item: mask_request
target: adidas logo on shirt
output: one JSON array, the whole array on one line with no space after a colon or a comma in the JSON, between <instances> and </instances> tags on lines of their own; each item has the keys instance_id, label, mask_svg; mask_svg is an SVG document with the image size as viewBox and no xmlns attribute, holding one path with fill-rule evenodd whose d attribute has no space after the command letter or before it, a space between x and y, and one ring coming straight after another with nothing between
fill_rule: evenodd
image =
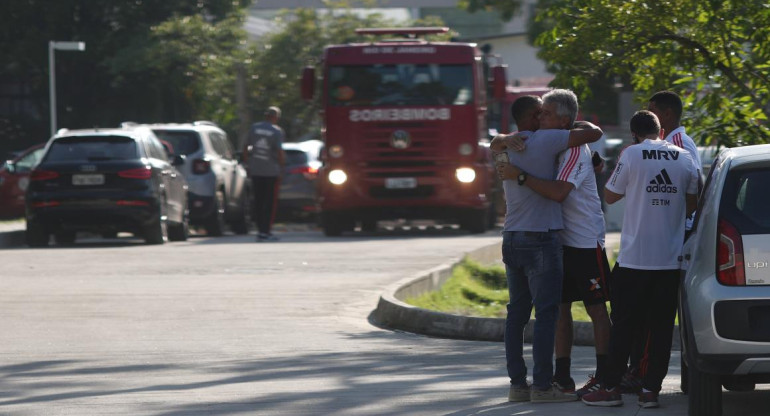
<instances>
[{"instance_id":1,"label":"adidas logo on shirt","mask_svg":"<svg viewBox=\"0 0 770 416\"><path fill-rule=\"evenodd\" d=\"M665 169L662 169L660 173L656 175L654 179L650 181L650 185L647 186L646 191L649 193L657 192L664 193L677 193L678 191L676 187L671 185L673 184L668 174Z\"/></svg>"}]
</instances>

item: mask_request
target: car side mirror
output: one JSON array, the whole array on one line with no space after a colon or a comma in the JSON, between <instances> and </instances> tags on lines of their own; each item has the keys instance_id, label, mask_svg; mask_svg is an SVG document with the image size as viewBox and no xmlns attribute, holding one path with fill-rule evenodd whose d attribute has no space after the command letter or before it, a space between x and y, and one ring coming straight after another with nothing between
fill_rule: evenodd
<instances>
[{"instance_id":1,"label":"car side mirror","mask_svg":"<svg viewBox=\"0 0 770 416\"><path fill-rule=\"evenodd\" d=\"M16 171L16 167L15 163L11 160L7 160L5 163L6 170L10 173L15 173Z\"/></svg>"},{"instance_id":2,"label":"car side mirror","mask_svg":"<svg viewBox=\"0 0 770 416\"><path fill-rule=\"evenodd\" d=\"M184 164L186 160L186 156L181 154L173 156L172 163L173 166L180 166Z\"/></svg>"}]
</instances>

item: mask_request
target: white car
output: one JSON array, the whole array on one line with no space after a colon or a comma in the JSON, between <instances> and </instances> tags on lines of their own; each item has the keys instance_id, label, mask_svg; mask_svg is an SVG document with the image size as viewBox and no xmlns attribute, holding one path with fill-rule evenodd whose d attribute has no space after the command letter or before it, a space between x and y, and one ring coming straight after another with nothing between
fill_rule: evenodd
<instances>
[{"instance_id":1,"label":"white car","mask_svg":"<svg viewBox=\"0 0 770 416\"><path fill-rule=\"evenodd\" d=\"M212 122L204 121L197 121L192 123L138 124L128 122L123 124L127 127L143 126L151 129L155 135L169 146L174 155L183 155L184 163L178 168L186 179L189 186L189 220L191 225L204 226L208 235L221 236L228 226L236 234L247 234L251 223L251 183L245 169L240 163L225 131Z\"/></svg>"},{"instance_id":2,"label":"white car","mask_svg":"<svg viewBox=\"0 0 770 416\"><path fill-rule=\"evenodd\" d=\"M751 391L757 383L770 383L770 255L770 144L723 149L713 162L702 193L693 230L683 247L682 266L684 276L680 293L680 331L682 338L682 390L689 395L689 414L700 416L722 415L722 387L736 391Z\"/></svg>"}]
</instances>

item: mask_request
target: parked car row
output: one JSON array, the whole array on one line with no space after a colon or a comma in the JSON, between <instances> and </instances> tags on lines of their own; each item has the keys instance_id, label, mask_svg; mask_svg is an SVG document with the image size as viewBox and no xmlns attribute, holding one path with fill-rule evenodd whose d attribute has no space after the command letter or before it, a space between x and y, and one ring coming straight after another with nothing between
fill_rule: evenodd
<instances>
[{"instance_id":1,"label":"parked car row","mask_svg":"<svg viewBox=\"0 0 770 416\"><path fill-rule=\"evenodd\" d=\"M146 243L161 244L168 240L186 240L190 226L203 227L208 235L219 236L228 230L244 235L250 230L253 199L248 174L224 131L211 122L198 121L190 123L142 124L126 121L118 128L78 130L62 129L45 144L33 146L5 163L0 170L0 218L15 218L26 215L28 245L36 247L48 245L52 236L58 244L72 244L81 230L112 238L120 232L128 232L145 239ZM314 219L317 210L316 187L320 150L323 144L319 139L304 142L283 144L287 161L280 187L276 217L280 220Z\"/></svg>"}]
</instances>

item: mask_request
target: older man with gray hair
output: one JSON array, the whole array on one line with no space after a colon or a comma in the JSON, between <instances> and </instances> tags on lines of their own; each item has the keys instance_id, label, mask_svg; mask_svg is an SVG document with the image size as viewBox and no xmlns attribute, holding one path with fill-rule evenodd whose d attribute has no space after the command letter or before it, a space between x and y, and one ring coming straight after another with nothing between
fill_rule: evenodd
<instances>
[{"instance_id":1,"label":"older man with gray hair","mask_svg":"<svg viewBox=\"0 0 770 416\"><path fill-rule=\"evenodd\" d=\"M544 95L542 108L538 97L521 97L514 102L511 111L521 131L516 134L496 136L490 144L492 151L506 153L510 163L498 164L498 171L503 180L506 202L506 216L503 233L503 260L505 264L510 298L506 320L505 341L507 368L510 379L509 401L556 402L576 400L576 395L566 393L552 385L554 340L562 288L562 245L557 232L563 228L561 208L559 203L540 195L525 185L530 177L551 180L555 179L558 154L565 149L598 140L603 132L591 123L581 123L578 129L568 130L552 128L538 129L548 114L568 117L571 125L577 116L578 108L576 95L568 90L554 90ZM534 363L532 387L527 382L527 369L523 357L523 330L529 320L533 305L535 309L534 333L532 342ZM511 163L519 168L515 177L510 174ZM533 122L533 114L538 115L539 122Z\"/></svg>"}]
</instances>

